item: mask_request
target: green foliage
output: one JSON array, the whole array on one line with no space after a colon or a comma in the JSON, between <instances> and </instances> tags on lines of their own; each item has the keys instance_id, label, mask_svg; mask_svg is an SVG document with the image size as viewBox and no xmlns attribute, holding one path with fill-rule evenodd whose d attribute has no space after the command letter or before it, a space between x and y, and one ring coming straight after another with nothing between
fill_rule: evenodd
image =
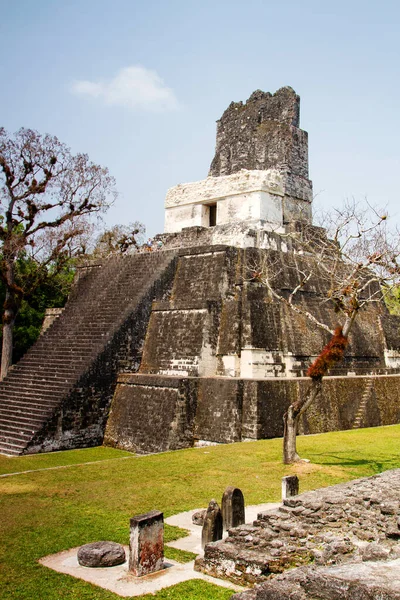
<instances>
[{"instance_id":1,"label":"green foliage","mask_svg":"<svg viewBox=\"0 0 400 600\"><path fill-rule=\"evenodd\" d=\"M396 286L386 291L384 296L386 304L388 308L390 313L394 315L400 315L400 286Z\"/></svg>"},{"instance_id":2,"label":"green foliage","mask_svg":"<svg viewBox=\"0 0 400 600\"><path fill-rule=\"evenodd\" d=\"M24 288L31 289L30 294L23 297L14 328L13 363L18 361L39 336L46 308L55 308L64 306L71 288L74 276L74 264L72 259L66 263L60 271L54 272L54 267L43 266L29 257L23 256L16 261L16 281ZM0 302L2 307L5 297L5 284L0 280ZM0 345L1 341L2 326L0 326Z\"/></svg>"},{"instance_id":3,"label":"green foliage","mask_svg":"<svg viewBox=\"0 0 400 600\"><path fill-rule=\"evenodd\" d=\"M0 473L30 472L0 478L0 587L2 600L61 600L118 600L118 596L74 578L54 572L38 564L38 558L89 542L104 539L128 543L129 517L157 508L167 516L191 509L205 507L212 496L219 500L227 484L242 488L247 505L280 500L281 477L295 473L299 475L301 492L400 467L400 425L299 437L298 446L302 455L310 459L312 463L286 466L281 463L281 439L197 448L146 456L137 456L123 451L106 448L95 448L41 455L10 458L0 455ZM177 600L227 600L233 592L204 582L192 580L161 591L154 596L142 596L142 600L151 598ZM182 537L182 529L166 527L166 540ZM169 549L166 556L184 561L192 557Z\"/></svg>"}]
</instances>

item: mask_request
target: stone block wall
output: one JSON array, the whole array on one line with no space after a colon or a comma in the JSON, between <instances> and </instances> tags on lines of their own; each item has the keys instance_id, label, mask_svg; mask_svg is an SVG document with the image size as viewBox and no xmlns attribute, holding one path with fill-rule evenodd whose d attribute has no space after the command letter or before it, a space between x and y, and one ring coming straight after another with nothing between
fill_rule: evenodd
<instances>
[{"instance_id":1,"label":"stone block wall","mask_svg":"<svg viewBox=\"0 0 400 600\"><path fill-rule=\"evenodd\" d=\"M283 432L283 415L289 404L305 392L309 380L301 376L329 339L329 334L311 326L307 319L272 299L267 289L251 277L252 268L267 260L278 269L274 284L281 293L296 286L298 273L307 257L271 250L207 247L180 250L169 296L153 304L145 340L139 374L128 380L120 379L113 402L113 410L109 421L107 439L111 444L135 448L142 452L187 447L201 440L222 443L281 436ZM394 354L398 343L394 330L395 325L383 306L376 304L362 312L354 327L345 360L336 373L345 377L325 378L322 397L302 418L301 432L310 433L398 422L400 415L397 406L396 377L384 379L358 376L386 372L385 348L390 347ZM299 295L299 302L318 318L334 328L337 314L321 298L325 297L324 282L316 272ZM154 420L157 424L154 438L147 424ZM184 426L175 427L177 411ZM347 377L347 373L357 373L358 377Z\"/></svg>"},{"instance_id":2,"label":"stone block wall","mask_svg":"<svg viewBox=\"0 0 400 600\"><path fill-rule=\"evenodd\" d=\"M230 379L224 378L201 378L197 390L197 407L194 424L193 439L197 441L210 441L218 443L228 443L241 441L241 437L243 408L243 382L235 378Z\"/></svg>"},{"instance_id":3,"label":"stone block wall","mask_svg":"<svg viewBox=\"0 0 400 600\"><path fill-rule=\"evenodd\" d=\"M104 444L140 453L148 453L179 449L193 446L193 425L196 412L198 379L194 378L182 379L158 376L158 377L138 375L121 375L118 379L118 384L111 408L104 439Z\"/></svg>"},{"instance_id":4,"label":"stone block wall","mask_svg":"<svg viewBox=\"0 0 400 600\"><path fill-rule=\"evenodd\" d=\"M152 376L136 374L120 376L113 402L105 438L105 443L118 447L145 453L190 447L199 442L225 443L279 437L283 436L283 416L289 404L305 392L309 384L309 378L249 380L237 378ZM398 398L399 375L367 377L328 377L324 379L322 395L303 416L300 425L300 433L312 434L353 428L361 409L362 415L361 425L365 427L394 424L400 422L400 409Z\"/></svg>"},{"instance_id":5,"label":"stone block wall","mask_svg":"<svg viewBox=\"0 0 400 600\"><path fill-rule=\"evenodd\" d=\"M222 309L227 294L233 290L236 275L237 257L237 250L215 247L208 247L199 249L180 251L175 277L169 300L154 305L147 331L140 372L144 374L155 373L162 375L215 375L217 368L217 351Z\"/></svg>"}]
</instances>

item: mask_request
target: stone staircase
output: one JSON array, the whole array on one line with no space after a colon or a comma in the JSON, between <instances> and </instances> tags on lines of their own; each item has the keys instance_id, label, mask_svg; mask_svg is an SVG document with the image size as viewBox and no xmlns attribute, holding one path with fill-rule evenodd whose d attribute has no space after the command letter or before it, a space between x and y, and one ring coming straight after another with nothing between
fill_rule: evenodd
<instances>
[{"instance_id":1,"label":"stone staircase","mask_svg":"<svg viewBox=\"0 0 400 600\"><path fill-rule=\"evenodd\" d=\"M368 379L363 394L361 398L360 404L356 413L352 429L357 429L362 427L366 412L368 401L370 397L373 385L373 379Z\"/></svg>"},{"instance_id":2,"label":"stone staircase","mask_svg":"<svg viewBox=\"0 0 400 600\"><path fill-rule=\"evenodd\" d=\"M131 371L136 369L140 361L140 353L153 298L160 299L166 291L171 280L175 255L174 250L114 257L100 264L93 264L85 268L74 287L63 313L46 331L0 384L0 453L15 455L47 449L53 450L76 446L74 439L85 437L86 445L92 445L101 441L118 370L126 364ZM48 446L51 437L60 439L52 446ZM85 410L79 410L79 403L85 403ZM50 426L51 436L45 432Z\"/></svg>"}]
</instances>

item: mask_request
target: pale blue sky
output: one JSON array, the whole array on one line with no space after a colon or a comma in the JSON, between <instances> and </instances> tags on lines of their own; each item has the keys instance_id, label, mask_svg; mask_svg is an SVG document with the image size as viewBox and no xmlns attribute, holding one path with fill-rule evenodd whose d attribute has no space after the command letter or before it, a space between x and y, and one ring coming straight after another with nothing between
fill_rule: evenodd
<instances>
[{"instance_id":1,"label":"pale blue sky","mask_svg":"<svg viewBox=\"0 0 400 600\"><path fill-rule=\"evenodd\" d=\"M77 152L87 152L92 160L108 167L117 180L120 196L106 218L109 224L138 220L144 222L150 236L163 230L163 204L167 189L181 182L205 179L214 151L216 121L231 101L245 100L256 88L272 92L285 85L291 85L301 97L301 127L309 132L311 180L323 206L339 206L346 197L367 198L372 204L387 205L400 224L399 187L400 160L399 139L400 122L399 33L400 2L393 1L320 1L202 0L107 0L0 0L0 124L11 132L23 126L54 134Z\"/></svg>"}]
</instances>

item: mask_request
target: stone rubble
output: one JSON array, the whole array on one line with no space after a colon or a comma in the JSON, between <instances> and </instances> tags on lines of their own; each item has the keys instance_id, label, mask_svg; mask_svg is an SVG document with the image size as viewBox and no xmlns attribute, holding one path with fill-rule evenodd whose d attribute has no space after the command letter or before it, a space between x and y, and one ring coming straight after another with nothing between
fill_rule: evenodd
<instances>
[{"instance_id":1,"label":"stone rubble","mask_svg":"<svg viewBox=\"0 0 400 600\"><path fill-rule=\"evenodd\" d=\"M230 529L226 540L206 545L204 559L197 558L196 568L207 574L228 579L238 584L247 585L264 581L289 569L307 565L324 566L339 565L352 561L360 564L366 561L394 561L400 558L400 469L378 475L287 498L278 509L260 514L255 522ZM252 595L242 597L252 600Z\"/></svg>"},{"instance_id":2,"label":"stone rubble","mask_svg":"<svg viewBox=\"0 0 400 600\"><path fill-rule=\"evenodd\" d=\"M252 590L236 594L230 600L400 600L400 559L383 563L379 562L366 562L360 563L352 562L336 566L326 567L304 567L292 570L256 587Z\"/></svg>"},{"instance_id":3,"label":"stone rubble","mask_svg":"<svg viewBox=\"0 0 400 600\"><path fill-rule=\"evenodd\" d=\"M195 512L192 516L192 522L194 525L203 526L205 517L207 512L207 509L202 509L200 510Z\"/></svg>"}]
</instances>

